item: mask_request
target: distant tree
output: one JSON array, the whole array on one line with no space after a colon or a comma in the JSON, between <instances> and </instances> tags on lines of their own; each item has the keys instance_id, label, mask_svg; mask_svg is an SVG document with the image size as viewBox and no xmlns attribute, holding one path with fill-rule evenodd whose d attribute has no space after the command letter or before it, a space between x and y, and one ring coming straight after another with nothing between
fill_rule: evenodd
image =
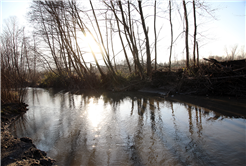
<instances>
[{"instance_id":1,"label":"distant tree","mask_svg":"<svg viewBox=\"0 0 246 166\"><path fill-rule=\"evenodd\" d=\"M231 57L233 61L235 58L238 46L239 45L234 45L231 49Z\"/></svg>"}]
</instances>

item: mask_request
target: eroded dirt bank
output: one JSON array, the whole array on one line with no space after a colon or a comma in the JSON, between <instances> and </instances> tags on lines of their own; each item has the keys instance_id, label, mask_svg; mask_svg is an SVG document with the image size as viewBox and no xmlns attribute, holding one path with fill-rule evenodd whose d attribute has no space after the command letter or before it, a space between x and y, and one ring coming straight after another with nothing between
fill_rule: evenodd
<instances>
[{"instance_id":1,"label":"eroded dirt bank","mask_svg":"<svg viewBox=\"0 0 246 166\"><path fill-rule=\"evenodd\" d=\"M47 157L45 152L38 149L37 149L35 145L33 144L31 139L26 137L20 138L16 138L10 133L9 128L9 127L13 122L27 111L26 107L28 106L23 103L19 103L21 104L16 103L18 104L11 104L1 105L1 165L4 166L8 166L6 165L13 166L22 166L20 165L27 166L33 166L40 165L49 166L54 164L55 160L51 159L52 158Z\"/></svg>"}]
</instances>

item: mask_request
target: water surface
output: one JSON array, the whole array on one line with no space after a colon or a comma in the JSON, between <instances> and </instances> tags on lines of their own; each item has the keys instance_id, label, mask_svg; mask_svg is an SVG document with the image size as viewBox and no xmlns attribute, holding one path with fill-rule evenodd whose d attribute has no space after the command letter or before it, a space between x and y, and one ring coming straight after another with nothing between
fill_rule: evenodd
<instances>
[{"instance_id":1,"label":"water surface","mask_svg":"<svg viewBox=\"0 0 246 166\"><path fill-rule=\"evenodd\" d=\"M32 138L35 145L41 150L46 151L48 156L55 159L58 166L99 165L209 165L245 165L246 150L245 133L246 125L244 117L237 118L220 114L208 109L180 102L169 101L163 98L153 95L137 92L132 93L128 92L116 93L112 92L72 94L69 92L56 92L51 89L35 89L29 88L28 93L27 102L29 106L29 111L21 118L12 125L13 134L19 137L26 136Z\"/></svg>"}]
</instances>

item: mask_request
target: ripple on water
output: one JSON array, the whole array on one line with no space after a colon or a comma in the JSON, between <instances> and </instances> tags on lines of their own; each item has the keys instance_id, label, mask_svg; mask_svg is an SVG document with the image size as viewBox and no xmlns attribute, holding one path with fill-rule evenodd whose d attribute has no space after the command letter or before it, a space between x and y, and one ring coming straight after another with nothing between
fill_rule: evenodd
<instances>
[{"instance_id":1,"label":"ripple on water","mask_svg":"<svg viewBox=\"0 0 246 166\"><path fill-rule=\"evenodd\" d=\"M87 94L76 95L69 93L58 93L54 94L49 90L29 88L28 93L28 97L29 111L25 114L23 119L19 119L12 127L13 134L19 137L31 137L38 148L47 152L49 156L57 160L59 165L241 165L245 164L245 119L231 117L217 113L211 110L182 102L174 102L159 98L152 95L141 93L102 93L101 95ZM31 91L36 91L37 96L33 96Z\"/></svg>"}]
</instances>

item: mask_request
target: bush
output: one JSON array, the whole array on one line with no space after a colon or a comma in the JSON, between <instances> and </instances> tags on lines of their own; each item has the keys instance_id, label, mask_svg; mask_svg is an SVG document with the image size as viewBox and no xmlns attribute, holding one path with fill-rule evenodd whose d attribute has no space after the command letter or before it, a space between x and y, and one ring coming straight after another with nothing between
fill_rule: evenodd
<instances>
[{"instance_id":1,"label":"bush","mask_svg":"<svg viewBox=\"0 0 246 166\"><path fill-rule=\"evenodd\" d=\"M17 74L8 70L3 67L1 69L1 104L12 103L19 102L23 102L25 94L26 94L26 90L24 86L24 80L22 75L21 74Z\"/></svg>"},{"instance_id":2,"label":"bush","mask_svg":"<svg viewBox=\"0 0 246 166\"><path fill-rule=\"evenodd\" d=\"M40 87L51 87L62 88L67 87L67 82L65 76L61 75L58 75L53 72L48 72L44 74L44 78L41 80Z\"/></svg>"}]
</instances>

